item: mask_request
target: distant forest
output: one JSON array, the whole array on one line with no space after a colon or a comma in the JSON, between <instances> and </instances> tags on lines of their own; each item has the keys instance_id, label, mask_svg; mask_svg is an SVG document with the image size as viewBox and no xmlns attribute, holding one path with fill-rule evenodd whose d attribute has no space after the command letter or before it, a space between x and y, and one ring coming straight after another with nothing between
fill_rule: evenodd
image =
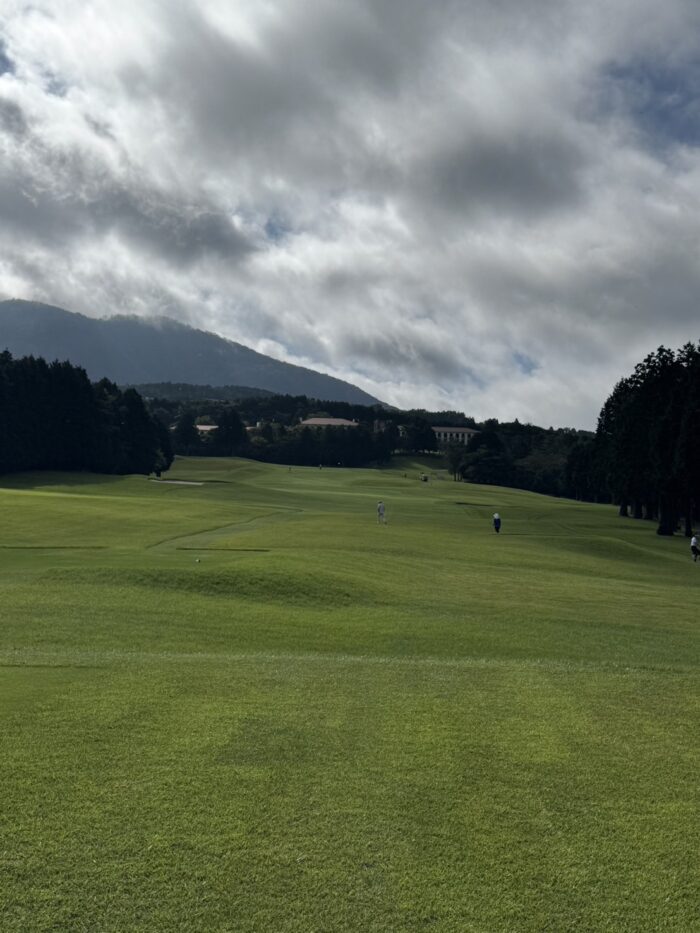
<instances>
[{"instance_id":1,"label":"distant forest","mask_svg":"<svg viewBox=\"0 0 700 933\"><path fill-rule=\"evenodd\" d=\"M572 473L572 464L576 461L577 451L592 441L593 433L570 428L548 429L518 422L499 423L495 418L476 425L479 433L473 437L467 446L453 445L446 450L447 465L454 476L469 482L518 488L551 495L575 498L589 498L593 501L610 502L610 494L603 489L595 489L590 496L578 496Z\"/></svg>"},{"instance_id":2,"label":"distant forest","mask_svg":"<svg viewBox=\"0 0 700 933\"><path fill-rule=\"evenodd\" d=\"M228 404L212 398L201 398L197 390L197 399L148 398L149 411L167 425L175 425L173 439L176 454L214 455L233 450L241 455L272 462L305 465L356 466L387 462L393 453L439 453L432 426L470 426L481 430L468 449L460 445L441 452L455 477L475 482L514 486L554 495L574 495L568 471L569 455L578 443L590 440L594 434L570 429L546 429L516 422L500 424L495 418L478 425L474 419L456 411L398 410L379 405L365 406L343 402L321 401L303 396L273 395L243 398ZM320 429L298 427L300 421L313 417L342 418L359 422L356 428L325 427ZM218 427L221 418L233 409L242 423L235 438ZM204 435L198 431L197 424L217 425L216 430Z\"/></svg>"},{"instance_id":3,"label":"distant forest","mask_svg":"<svg viewBox=\"0 0 700 933\"><path fill-rule=\"evenodd\" d=\"M344 402L319 401L302 396L269 395L264 397L249 397L230 403L212 399L185 401L148 398L147 405L151 414L165 425L171 426L175 453L184 455L215 456L236 454L258 460L292 465L355 466L387 463L395 451L437 451L435 437L426 419L406 413L390 413L382 406L365 406ZM355 427L324 426L319 428L303 426L299 422L312 417L340 418L357 422ZM214 429L204 432L199 429L201 425Z\"/></svg>"},{"instance_id":4,"label":"distant forest","mask_svg":"<svg viewBox=\"0 0 700 933\"><path fill-rule=\"evenodd\" d=\"M235 454L265 461L298 465L357 466L387 463L395 452L441 455L456 480L520 488L547 494L619 505L620 515L657 522L658 534L672 535L682 524L687 535L700 518L700 346L689 343L676 352L660 347L617 384L602 408L595 433L566 428L557 429L491 419L480 423L458 411L397 410L378 404L371 406L268 393L236 386L217 388L164 383L140 387L149 394L145 402L134 388L121 389L106 379L92 385L83 370L68 363L49 363L31 356L16 360L7 352L0 354L0 471L54 469L122 473L162 471L169 467L173 454L227 456ZM472 426L479 431L466 446L455 445L439 451L432 426ZM299 423L311 417L343 418L357 423L352 427L307 427ZM163 386L169 397L154 394Z\"/></svg>"},{"instance_id":5,"label":"distant forest","mask_svg":"<svg viewBox=\"0 0 700 933\"><path fill-rule=\"evenodd\" d=\"M15 359L6 351L0 354L0 473L39 470L89 471L115 474L144 473L167 470L173 458L169 433L160 422L149 415L139 394L133 390L122 391L107 379L92 384L83 369L66 362L47 363L44 359L29 357Z\"/></svg>"},{"instance_id":6,"label":"distant forest","mask_svg":"<svg viewBox=\"0 0 700 933\"><path fill-rule=\"evenodd\" d=\"M458 411L396 410L379 405L367 406L310 399L305 396L250 396L228 404L204 398L197 401L152 399L148 403L152 414L167 424L175 423L174 442L176 452L203 454L221 452L222 446L216 439L218 431L204 437L197 429L196 422L217 423L227 410L235 410L241 425L234 449L244 456L281 463L362 465L387 462L393 452L437 452L432 426L471 426L480 431L467 446L454 445L440 451L453 477L464 481L512 487L587 501L618 504L621 515L657 522L659 534L672 534L684 522L685 533L690 535L693 523L700 519L700 347L689 344L676 352L661 347L637 366L631 376L619 382L603 406L595 433L568 428L557 429L491 419L480 423ZM320 430L297 427L300 421L316 415L356 420L360 427L348 429L327 427Z\"/></svg>"},{"instance_id":7,"label":"distant forest","mask_svg":"<svg viewBox=\"0 0 700 933\"><path fill-rule=\"evenodd\" d=\"M637 365L630 376L620 381L602 407L595 434L566 429L555 431L514 424L484 423L466 449L450 449L447 454L452 471L468 481L525 488L583 500L618 504L620 516L655 522L659 535L671 535L682 528L686 536L692 535L694 523L700 521L700 346L689 343L676 352L661 346Z\"/></svg>"}]
</instances>

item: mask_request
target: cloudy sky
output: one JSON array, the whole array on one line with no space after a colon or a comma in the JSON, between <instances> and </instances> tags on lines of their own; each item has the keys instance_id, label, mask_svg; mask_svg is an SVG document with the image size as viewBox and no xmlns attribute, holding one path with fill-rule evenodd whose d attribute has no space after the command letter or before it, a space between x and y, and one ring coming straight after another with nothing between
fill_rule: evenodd
<instances>
[{"instance_id":1,"label":"cloudy sky","mask_svg":"<svg viewBox=\"0 0 700 933\"><path fill-rule=\"evenodd\" d=\"M269 354L345 378L386 401L405 407L456 408L473 415L590 428L614 382L660 342L674 347L700 337L700 3L692 0L250 0L0 0L0 296L42 300L95 316L122 313L166 315L221 334Z\"/></svg>"}]
</instances>

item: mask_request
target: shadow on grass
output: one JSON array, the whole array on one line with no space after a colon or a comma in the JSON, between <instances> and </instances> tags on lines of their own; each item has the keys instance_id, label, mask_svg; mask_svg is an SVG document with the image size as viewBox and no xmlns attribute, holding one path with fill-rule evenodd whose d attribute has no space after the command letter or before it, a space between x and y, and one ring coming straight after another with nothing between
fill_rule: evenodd
<instances>
[{"instance_id":1,"label":"shadow on grass","mask_svg":"<svg viewBox=\"0 0 700 933\"><path fill-rule=\"evenodd\" d=\"M113 485L121 482L130 477L124 475L71 472L52 472L35 472L0 475L0 489L38 489L46 487L76 487ZM134 478L141 478L146 482L147 476L138 476Z\"/></svg>"}]
</instances>

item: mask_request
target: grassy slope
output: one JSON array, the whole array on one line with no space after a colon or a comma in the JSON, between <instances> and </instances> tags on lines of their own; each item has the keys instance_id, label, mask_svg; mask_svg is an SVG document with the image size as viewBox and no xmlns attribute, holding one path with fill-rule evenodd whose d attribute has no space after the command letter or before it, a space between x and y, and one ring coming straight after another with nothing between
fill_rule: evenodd
<instances>
[{"instance_id":1,"label":"grassy slope","mask_svg":"<svg viewBox=\"0 0 700 933\"><path fill-rule=\"evenodd\" d=\"M690 930L697 921L695 812L698 641L696 603L700 574L683 539L659 540L649 525L618 520L613 510L495 488L417 481L417 467L378 471L292 469L238 461L179 460L169 476L206 485L156 485L146 480L37 475L6 479L0 492L2 610L0 629L0 787L0 928L10 930L395 931ZM489 515L498 508L505 522L502 536L492 534ZM376 526L375 504L386 500L389 527Z\"/></svg>"}]
</instances>

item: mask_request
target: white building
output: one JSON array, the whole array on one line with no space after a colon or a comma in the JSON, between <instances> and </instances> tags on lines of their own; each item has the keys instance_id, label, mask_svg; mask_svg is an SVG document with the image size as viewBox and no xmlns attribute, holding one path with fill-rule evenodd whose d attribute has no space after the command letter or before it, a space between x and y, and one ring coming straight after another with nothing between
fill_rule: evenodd
<instances>
[{"instance_id":1,"label":"white building","mask_svg":"<svg viewBox=\"0 0 700 933\"><path fill-rule=\"evenodd\" d=\"M435 434L439 444L443 445L456 444L466 445L473 436L479 433L476 429L469 427L462 427L447 426L443 427L431 427Z\"/></svg>"}]
</instances>

